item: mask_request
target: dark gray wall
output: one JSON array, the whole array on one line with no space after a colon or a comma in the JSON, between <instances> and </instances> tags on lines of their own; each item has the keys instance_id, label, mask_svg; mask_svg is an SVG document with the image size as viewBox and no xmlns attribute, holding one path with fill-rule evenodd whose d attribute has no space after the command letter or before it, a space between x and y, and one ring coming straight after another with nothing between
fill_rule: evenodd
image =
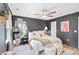
<instances>
[{"instance_id":1,"label":"dark gray wall","mask_svg":"<svg viewBox=\"0 0 79 59\"><path fill-rule=\"evenodd\" d=\"M5 39L5 25L4 24L0 24L0 54L6 50ZM4 11L5 9L5 8L4 4L0 3L0 11Z\"/></svg>"},{"instance_id":2,"label":"dark gray wall","mask_svg":"<svg viewBox=\"0 0 79 59\"><path fill-rule=\"evenodd\" d=\"M57 23L57 37L59 37L63 42L64 43L73 47L78 48L78 18L79 12L72 14L61 17L54 19L51 21L56 21ZM69 21L69 32L61 32L61 28L60 30L61 26L60 26L62 21L63 21L67 20ZM74 30L77 30L77 33L74 32ZM50 25L51 20L48 24ZM69 39L69 41L66 40ZM50 27L50 26L49 25L49 27Z\"/></svg>"},{"instance_id":3,"label":"dark gray wall","mask_svg":"<svg viewBox=\"0 0 79 59\"><path fill-rule=\"evenodd\" d=\"M44 30L45 25L46 27L46 22L42 20L34 19L24 19L26 20L26 24L29 30L30 31L32 31L37 30L35 31L40 30Z\"/></svg>"},{"instance_id":4,"label":"dark gray wall","mask_svg":"<svg viewBox=\"0 0 79 59\"><path fill-rule=\"evenodd\" d=\"M17 18L22 18L25 22L26 20L26 24L27 26L29 31L33 31L36 30L34 31L40 30L44 30L44 28L46 25L46 21L45 21L38 19L31 18L18 16L13 16L12 19L13 17L12 22L12 26L15 26L15 20L17 20Z\"/></svg>"}]
</instances>

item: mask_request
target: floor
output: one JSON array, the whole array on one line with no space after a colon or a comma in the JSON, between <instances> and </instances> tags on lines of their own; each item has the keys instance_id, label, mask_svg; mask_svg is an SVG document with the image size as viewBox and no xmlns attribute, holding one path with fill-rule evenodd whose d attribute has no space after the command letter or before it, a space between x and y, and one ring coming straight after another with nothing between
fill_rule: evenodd
<instances>
[{"instance_id":1,"label":"floor","mask_svg":"<svg viewBox=\"0 0 79 59\"><path fill-rule=\"evenodd\" d=\"M70 51L74 53L71 55L79 55L79 50L76 49L66 45L64 45L64 50L66 51Z\"/></svg>"},{"instance_id":2,"label":"floor","mask_svg":"<svg viewBox=\"0 0 79 59\"><path fill-rule=\"evenodd\" d=\"M16 48L17 53L15 53L15 49L10 51L9 50L7 54L10 55L37 55L33 53L35 52L33 51L30 49L29 49L28 45L23 45L25 46L20 46L17 48L16 46L17 50ZM66 52L61 55L79 55L79 51L78 50L66 45L62 45L64 46L64 51ZM39 55L45 55L43 53ZM26 47L28 48L25 48ZM27 52L29 53L26 53Z\"/></svg>"}]
</instances>

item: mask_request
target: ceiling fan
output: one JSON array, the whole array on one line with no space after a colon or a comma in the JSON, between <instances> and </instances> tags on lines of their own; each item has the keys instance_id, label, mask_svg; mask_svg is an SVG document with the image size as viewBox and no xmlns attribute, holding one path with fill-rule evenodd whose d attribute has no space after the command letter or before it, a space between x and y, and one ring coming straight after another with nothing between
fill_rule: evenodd
<instances>
[{"instance_id":1,"label":"ceiling fan","mask_svg":"<svg viewBox=\"0 0 79 59\"><path fill-rule=\"evenodd\" d=\"M37 14L33 14L38 16L38 18L41 17L53 17L53 14L57 12L55 11L48 11L50 10L43 9L40 13Z\"/></svg>"}]
</instances>

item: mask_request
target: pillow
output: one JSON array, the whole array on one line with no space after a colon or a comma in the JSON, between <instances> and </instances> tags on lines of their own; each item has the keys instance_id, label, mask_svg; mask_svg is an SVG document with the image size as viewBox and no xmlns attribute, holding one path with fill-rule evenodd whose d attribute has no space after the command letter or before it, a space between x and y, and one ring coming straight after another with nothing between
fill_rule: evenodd
<instances>
[{"instance_id":1,"label":"pillow","mask_svg":"<svg viewBox=\"0 0 79 59\"><path fill-rule=\"evenodd\" d=\"M39 31L39 32L41 36L45 36L45 32L43 31Z\"/></svg>"},{"instance_id":2,"label":"pillow","mask_svg":"<svg viewBox=\"0 0 79 59\"><path fill-rule=\"evenodd\" d=\"M41 36L39 32L40 31L35 31L34 30L33 35L35 35L40 37Z\"/></svg>"}]
</instances>

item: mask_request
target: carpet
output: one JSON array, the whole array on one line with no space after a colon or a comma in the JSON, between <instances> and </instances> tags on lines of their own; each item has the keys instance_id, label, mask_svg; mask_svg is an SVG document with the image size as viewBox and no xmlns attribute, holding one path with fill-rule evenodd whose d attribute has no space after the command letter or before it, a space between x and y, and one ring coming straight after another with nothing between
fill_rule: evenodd
<instances>
[{"instance_id":1,"label":"carpet","mask_svg":"<svg viewBox=\"0 0 79 59\"><path fill-rule=\"evenodd\" d=\"M19 46L16 50L16 54L14 55L36 55L35 52L31 49L30 49L28 45L23 45ZM75 52L73 51L67 50L69 51L65 51L60 55L71 55ZM43 52L45 51L42 51L38 54L37 55L47 55Z\"/></svg>"}]
</instances>

